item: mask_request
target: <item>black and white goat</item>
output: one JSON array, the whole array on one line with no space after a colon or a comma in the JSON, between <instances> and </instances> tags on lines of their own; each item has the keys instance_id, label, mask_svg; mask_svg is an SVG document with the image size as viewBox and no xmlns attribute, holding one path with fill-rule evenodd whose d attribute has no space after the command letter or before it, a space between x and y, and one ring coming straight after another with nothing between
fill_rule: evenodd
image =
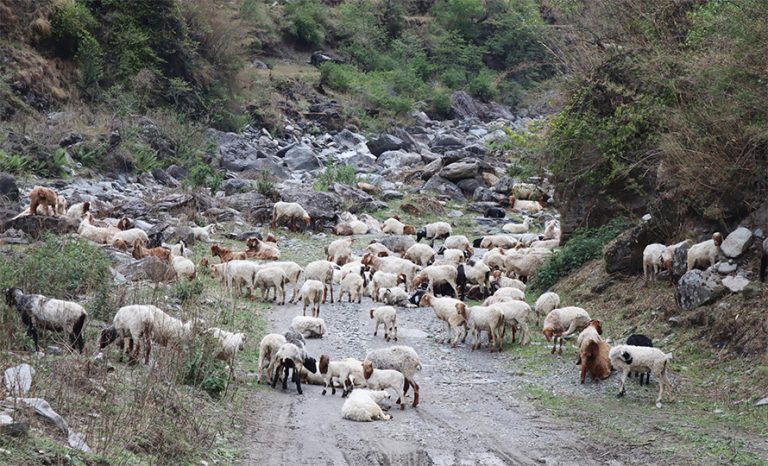
<instances>
[{"instance_id":1,"label":"black and white goat","mask_svg":"<svg viewBox=\"0 0 768 466\"><path fill-rule=\"evenodd\" d=\"M50 298L35 294L25 294L20 288L9 288L6 292L6 304L10 307L15 307L20 314L22 321L27 327L27 333L33 339L36 351L39 351L38 327L56 331L65 331L69 334L70 345L81 353L83 352L84 344L82 333L87 316L85 309L77 303Z\"/></svg>"}]
</instances>

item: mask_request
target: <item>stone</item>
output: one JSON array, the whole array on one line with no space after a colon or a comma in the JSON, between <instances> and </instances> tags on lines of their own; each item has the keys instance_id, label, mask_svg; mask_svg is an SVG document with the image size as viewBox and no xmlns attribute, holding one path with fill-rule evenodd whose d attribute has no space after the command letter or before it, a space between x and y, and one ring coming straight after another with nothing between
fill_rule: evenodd
<instances>
[{"instance_id":1,"label":"stone","mask_svg":"<svg viewBox=\"0 0 768 466\"><path fill-rule=\"evenodd\" d=\"M688 251L691 246L689 243L684 243L676 249L673 256L672 277L673 281L678 281L687 271L687 259Z\"/></svg>"},{"instance_id":2,"label":"stone","mask_svg":"<svg viewBox=\"0 0 768 466\"><path fill-rule=\"evenodd\" d=\"M678 283L675 296L676 301L681 308L685 310L691 310L703 305L711 303L715 301L724 295L725 289L717 274L711 271L691 270L683 275Z\"/></svg>"},{"instance_id":3,"label":"stone","mask_svg":"<svg viewBox=\"0 0 768 466\"><path fill-rule=\"evenodd\" d=\"M649 244L659 242L659 237L654 231L650 223L645 222L621 233L618 237L604 247L605 269L607 273L613 273L620 272L626 274L632 274L642 271L642 259L644 247Z\"/></svg>"},{"instance_id":4,"label":"stone","mask_svg":"<svg viewBox=\"0 0 768 466\"><path fill-rule=\"evenodd\" d=\"M452 103L450 113L451 117L463 119L478 117L481 111L476 102L469 94L464 91L457 91L452 94L451 99Z\"/></svg>"},{"instance_id":5,"label":"stone","mask_svg":"<svg viewBox=\"0 0 768 466\"><path fill-rule=\"evenodd\" d=\"M483 186L482 180L479 177L463 179L455 183L465 196L472 196L477 189Z\"/></svg>"},{"instance_id":6,"label":"stone","mask_svg":"<svg viewBox=\"0 0 768 466\"><path fill-rule=\"evenodd\" d=\"M755 403L755 406L763 406L768 405L768 397L765 397Z\"/></svg>"},{"instance_id":7,"label":"stone","mask_svg":"<svg viewBox=\"0 0 768 466\"><path fill-rule=\"evenodd\" d=\"M469 161L462 161L453 163L444 167L440 172L440 176L452 181L456 181L475 177L479 171L479 165L477 161L473 160Z\"/></svg>"},{"instance_id":8,"label":"stone","mask_svg":"<svg viewBox=\"0 0 768 466\"><path fill-rule=\"evenodd\" d=\"M313 66L318 67L323 63L330 62L332 63L343 64L344 60L326 52L322 51L314 51L310 57L309 63Z\"/></svg>"},{"instance_id":9,"label":"stone","mask_svg":"<svg viewBox=\"0 0 768 466\"><path fill-rule=\"evenodd\" d=\"M269 68L267 64L266 64L262 61L258 59L254 59L251 63L251 66L256 69L267 69Z\"/></svg>"},{"instance_id":10,"label":"stone","mask_svg":"<svg viewBox=\"0 0 768 466\"><path fill-rule=\"evenodd\" d=\"M404 196L402 192L394 190L384 190L381 195L382 199L387 200L402 199Z\"/></svg>"},{"instance_id":11,"label":"stone","mask_svg":"<svg viewBox=\"0 0 768 466\"><path fill-rule=\"evenodd\" d=\"M445 150L448 148L456 148L463 147L466 143L454 135L448 134L443 134L437 136L432 142L430 147L435 148L439 148Z\"/></svg>"},{"instance_id":12,"label":"stone","mask_svg":"<svg viewBox=\"0 0 768 466\"><path fill-rule=\"evenodd\" d=\"M473 193L472 197L475 201L482 202L493 202L497 201L496 196L499 195L487 188L482 186L478 186Z\"/></svg>"},{"instance_id":13,"label":"stone","mask_svg":"<svg viewBox=\"0 0 768 466\"><path fill-rule=\"evenodd\" d=\"M0 229L0 231L6 231L12 229L23 231L27 235L36 240L41 238L45 232L52 232L58 234L64 234L76 232L79 226L79 222L77 220L61 216L56 217L40 215L26 215L5 222Z\"/></svg>"},{"instance_id":14,"label":"stone","mask_svg":"<svg viewBox=\"0 0 768 466\"><path fill-rule=\"evenodd\" d=\"M398 138L403 142L402 149L409 151L413 151L417 148L417 143L413 136L407 132L404 128L400 127L395 127L392 131L392 135Z\"/></svg>"},{"instance_id":15,"label":"stone","mask_svg":"<svg viewBox=\"0 0 768 466\"><path fill-rule=\"evenodd\" d=\"M430 178L420 189L422 191L430 191L442 195L447 196L454 200L464 202L466 199L461 190L455 184L448 180L437 175Z\"/></svg>"},{"instance_id":16,"label":"stone","mask_svg":"<svg viewBox=\"0 0 768 466\"><path fill-rule=\"evenodd\" d=\"M382 209L387 207L387 204L373 197L362 190L357 188L339 183L334 183L330 190L341 196L344 201L350 205L349 211L352 213L356 213L362 210L374 211Z\"/></svg>"},{"instance_id":17,"label":"stone","mask_svg":"<svg viewBox=\"0 0 768 466\"><path fill-rule=\"evenodd\" d=\"M6 173L0 173L0 198L6 198L11 201L15 202L19 200L20 194L15 178L11 175Z\"/></svg>"},{"instance_id":18,"label":"stone","mask_svg":"<svg viewBox=\"0 0 768 466\"><path fill-rule=\"evenodd\" d=\"M253 165L257 159L267 156L260 149L242 136L231 132L225 132L209 129L206 133L206 138L218 144L218 153L221 167L227 170L238 172L255 168Z\"/></svg>"},{"instance_id":19,"label":"stone","mask_svg":"<svg viewBox=\"0 0 768 466\"><path fill-rule=\"evenodd\" d=\"M423 168L421 178L426 181L439 172L443 166L443 162L441 158L434 159L436 160L430 162Z\"/></svg>"},{"instance_id":20,"label":"stone","mask_svg":"<svg viewBox=\"0 0 768 466\"><path fill-rule=\"evenodd\" d=\"M385 246L392 251L396 253L401 254L405 252L412 246L417 243L412 237L405 235L388 235L376 241Z\"/></svg>"},{"instance_id":21,"label":"stone","mask_svg":"<svg viewBox=\"0 0 768 466\"><path fill-rule=\"evenodd\" d=\"M354 149L359 145L365 143L365 137L359 134L353 132L348 129L344 129L335 135L333 139L339 146L344 147L348 149Z\"/></svg>"},{"instance_id":22,"label":"stone","mask_svg":"<svg viewBox=\"0 0 768 466\"><path fill-rule=\"evenodd\" d=\"M421 157L419 154L411 153L400 150L395 150L391 151L386 151L379 156L377 163L378 164L392 170L400 169L405 167L412 166L422 163Z\"/></svg>"},{"instance_id":23,"label":"stone","mask_svg":"<svg viewBox=\"0 0 768 466\"><path fill-rule=\"evenodd\" d=\"M747 228L743 227L739 227L728 235L721 245L721 249L724 255L730 258L735 258L741 255L751 246L754 237L751 231Z\"/></svg>"},{"instance_id":24,"label":"stone","mask_svg":"<svg viewBox=\"0 0 768 466\"><path fill-rule=\"evenodd\" d=\"M84 138L82 134L72 132L70 133L59 141L59 147L65 148L82 142Z\"/></svg>"},{"instance_id":25,"label":"stone","mask_svg":"<svg viewBox=\"0 0 768 466\"><path fill-rule=\"evenodd\" d=\"M238 178L232 178L224 181L221 187L225 194L225 196L231 196L235 194L244 192L250 188L250 184L245 180Z\"/></svg>"},{"instance_id":26,"label":"stone","mask_svg":"<svg viewBox=\"0 0 768 466\"><path fill-rule=\"evenodd\" d=\"M459 210L452 210L447 213L447 216L450 218L455 218L462 217L464 214L465 213Z\"/></svg>"},{"instance_id":27,"label":"stone","mask_svg":"<svg viewBox=\"0 0 768 466\"><path fill-rule=\"evenodd\" d=\"M284 186L278 191L283 202L297 202L305 209L312 219L312 228L315 230L325 230L334 231L337 214L340 210L341 199L337 194L325 192L317 192L308 187L284 183Z\"/></svg>"},{"instance_id":28,"label":"stone","mask_svg":"<svg viewBox=\"0 0 768 466\"><path fill-rule=\"evenodd\" d=\"M738 267L737 264L729 262L719 262L717 265L717 269L718 273L725 275L732 273L736 271Z\"/></svg>"},{"instance_id":29,"label":"stone","mask_svg":"<svg viewBox=\"0 0 768 466\"><path fill-rule=\"evenodd\" d=\"M298 145L287 151L283 159L285 164L290 171L304 170L309 171L321 168L322 164L311 148L303 145Z\"/></svg>"},{"instance_id":30,"label":"stone","mask_svg":"<svg viewBox=\"0 0 768 466\"><path fill-rule=\"evenodd\" d=\"M175 164L170 166L166 169L166 173L171 176L177 180L183 180L187 178L188 174L188 169L184 167Z\"/></svg>"},{"instance_id":31,"label":"stone","mask_svg":"<svg viewBox=\"0 0 768 466\"><path fill-rule=\"evenodd\" d=\"M750 283L749 279L739 276L728 276L722 279L722 283L727 289L734 293L743 291Z\"/></svg>"},{"instance_id":32,"label":"stone","mask_svg":"<svg viewBox=\"0 0 768 466\"><path fill-rule=\"evenodd\" d=\"M36 371L29 364L23 363L20 365L6 369L3 376L7 393L12 396L20 397L21 396L25 396L30 390Z\"/></svg>"},{"instance_id":33,"label":"stone","mask_svg":"<svg viewBox=\"0 0 768 466\"><path fill-rule=\"evenodd\" d=\"M253 224L261 224L270 222L272 214L273 202L258 192L245 192L247 193L236 194L224 198L223 202L229 207L241 213L244 219Z\"/></svg>"},{"instance_id":34,"label":"stone","mask_svg":"<svg viewBox=\"0 0 768 466\"><path fill-rule=\"evenodd\" d=\"M261 177L266 173L278 179L283 180L290 178L290 172L283 166L283 161L279 158L275 156L269 156L267 157L258 159L251 164L248 170L244 171L242 176L247 177L252 179Z\"/></svg>"},{"instance_id":35,"label":"stone","mask_svg":"<svg viewBox=\"0 0 768 466\"><path fill-rule=\"evenodd\" d=\"M367 146L371 153L377 157L388 151L398 150L403 148L405 144L404 141L397 137L389 134L382 134L376 138L367 142Z\"/></svg>"},{"instance_id":36,"label":"stone","mask_svg":"<svg viewBox=\"0 0 768 466\"><path fill-rule=\"evenodd\" d=\"M179 182L172 177L163 169L158 168L153 170L152 170L151 174L156 181L161 184L168 187L175 188L179 187Z\"/></svg>"},{"instance_id":37,"label":"stone","mask_svg":"<svg viewBox=\"0 0 768 466\"><path fill-rule=\"evenodd\" d=\"M512 178L508 176L504 176L494 185L493 190L498 193L505 195L509 195L512 193L515 182Z\"/></svg>"}]
</instances>

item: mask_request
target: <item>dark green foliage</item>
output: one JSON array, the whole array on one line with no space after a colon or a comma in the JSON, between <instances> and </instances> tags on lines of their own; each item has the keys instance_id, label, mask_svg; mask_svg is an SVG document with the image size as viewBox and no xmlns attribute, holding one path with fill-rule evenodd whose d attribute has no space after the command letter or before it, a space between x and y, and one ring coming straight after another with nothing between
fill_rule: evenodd
<instances>
[{"instance_id":1,"label":"dark green foliage","mask_svg":"<svg viewBox=\"0 0 768 466\"><path fill-rule=\"evenodd\" d=\"M183 370L179 374L179 383L193 386L207 392L212 398L220 398L226 389L229 379L229 373L224 362L215 358L218 351L218 343L211 337L200 337L194 339L184 350Z\"/></svg>"},{"instance_id":2,"label":"dark green foliage","mask_svg":"<svg viewBox=\"0 0 768 466\"><path fill-rule=\"evenodd\" d=\"M301 44L309 46L317 46L322 44L325 40L325 27L323 23L324 8L320 3L315 0L300 0L286 4L286 14L285 19L287 23L286 32Z\"/></svg>"},{"instance_id":3,"label":"dark green foliage","mask_svg":"<svg viewBox=\"0 0 768 466\"><path fill-rule=\"evenodd\" d=\"M190 167L188 181L193 186L208 187L214 194L221 186L224 180L223 172L214 168L210 164L205 162L202 158L198 158Z\"/></svg>"},{"instance_id":4,"label":"dark green foliage","mask_svg":"<svg viewBox=\"0 0 768 466\"><path fill-rule=\"evenodd\" d=\"M535 291L542 292L547 290L556 284L558 280L568 275L579 268L588 261L602 257L603 246L615 238L622 232L628 228L629 224L624 218L618 218L601 227L594 229L583 229L577 230L569 241L540 267L529 284L530 288Z\"/></svg>"},{"instance_id":5,"label":"dark green foliage","mask_svg":"<svg viewBox=\"0 0 768 466\"><path fill-rule=\"evenodd\" d=\"M336 183L351 185L357 180L357 171L355 167L351 165L336 164L332 159L319 175L315 181L314 188L318 191L328 191L331 186Z\"/></svg>"}]
</instances>

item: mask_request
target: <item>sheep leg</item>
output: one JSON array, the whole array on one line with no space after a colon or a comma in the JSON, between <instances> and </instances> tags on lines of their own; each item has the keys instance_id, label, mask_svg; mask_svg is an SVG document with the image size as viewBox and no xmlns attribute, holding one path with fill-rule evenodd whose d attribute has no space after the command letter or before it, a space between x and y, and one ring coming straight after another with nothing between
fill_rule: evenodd
<instances>
[{"instance_id":1,"label":"sheep leg","mask_svg":"<svg viewBox=\"0 0 768 466\"><path fill-rule=\"evenodd\" d=\"M323 296L322 300L322 304L326 304L327 300L327 287L328 286L324 285Z\"/></svg>"},{"instance_id":2,"label":"sheep leg","mask_svg":"<svg viewBox=\"0 0 768 466\"><path fill-rule=\"evenodd\" d=\"M307 303L305 300L303 307L303 316L306 316ZM314 311L313 309L313 313L314 315Z\"/></svg>"},{"instance_id":3,"label":"sheep leg","mask_svg":"<svg viewBox=\"0 0 768 466\"><path fill-rule=\"evenodd\" d=\"M396 401L397 404L400 404L401 410L405 410L405 398L403 392L398 388L400 387L393 387L397 390L398 394L398 398Z\"/></svg>"},{"instance_id":4,"label":"sheep leg","mask_svg":"<svg viewBox=\"0 0 768 466\"><path fill-rule=\"evenodd\" d=\"M23 323L27 325L27 333L29 337L33 339L34 344L36 352L39 352L39 339L37 330L32 319L28 313L22 312L21 316Z\"/></svg>"},{"instance_id":5,"label":"sheep leg","mask_svg":"<svg viewBox=\"0 0 768 466\"><path fill-rule=\"evenodd\" d=\"M419 391L420 387L419 386L415 381L411 380L410 382L413 386L414 390L414 398L412 406L415 408L419 403Z\"/></svg>"},{"instance_id":6,"label":"sheep leg","mask_svg":"<svg viewBox=\"0 0 768 466\"><path fill-rule=\"evenodd\" d=\"M407 396L407 393L410 387L410 383L409 379L405 378L404 380L403 389L403 396L404 398L406 394Z\"/></svg>"},{"instance_id":7,"label":"sheep leg","mask_svg":"<svg viewBox=\"0 0 768 466\"><path fill-rule=\"evenodd\" d=\"M333 285L332 281L328 284L330 291L331 302L332 304L334 303L333 292Z\"/></svg>"},{"instance_id":8,"label":"sheep leg","mask_svg":"<svg viewBox=\"0 0 768 466\"><path fill-rule=\"evenodd\" d=\"M459 338L461 337L461 328L457 326L457 327L453 328L456 334L454 340L453 338L452 347L454 348L457 346ZM449 329L449 340L450 338L450 327Z\"/></svg>"},{"instance_id":9,"label":"sheep leg","mask_svg":"<svg viewBox=\"0 0 768 466\"><path fill-rule=\"evenodd\" d=\"M152 338L149 337L145 338L145 364L147 364L147 366L149 362L149 358L151 350L151 339Z\"/></svg>"},{"instance_id":10,"label":"sheep leg","mask_svg":"<svg viewBox=\"0 0 768 466\"><path fill-rule=\"evenodd\" d=\"M581 365L580 379L580 383L583 384L585 383L585 379L587 370L587 366L586 362L583 362Z\"/></svg>"},{"instance_id":11,"label":"sheep leg","mask_svg":"<svg viewBox=\"0 0 768 466\"><path fill-rule=\"evenodd\" d=\"M466 341L466 339L469 333L469 329L467 324L466 321L463 324L464 331L464 335L461 341L463 343L467 342ZM460 332L460 329L459 330Z\"/></svg>"},{"instance_id":12,"label":"sheep leg","mask_svg":"<svg viewBox=\"0 0 768 466\"><path fill-rule=\"evenodd\" d=\"M283 367L283 365L282 361L280 361L274 371L272 381L272 388L275 388L278 380L279 380L281 371Z\"/></svg>"},{"instance_id":13,"label":"sheep leg","mask_svg":"<svg viewBox=\"0 0 768 466\"><path fill-rule=\"evenodd\" d=\"M375 324L375 327L373 336L377 336L377 333L380 322L377 321ZM386 332L386 329L385 330Z\"/></svg>"},{"instance_id":14,"label":"sheep leg","mask_svg":"<svg viewBox=\"0 0 768 466\"><path fill-rule=\"evenodd\" d=\"M560 344L558 352L559 355L562 355L563 347L564 337L562 336L560 336L559 341L560 339Z\"/></svg>"},{"instance_id":15,"label":"sheep leg","mask_svg":"<svg viewBox=\"0 0 768 466\"><path fill-rule=\"evenodd\" d=\"M297 389L298 394L301 395L303 394L301 386L301 379L300 374L302 366L302 364L300 363L294 363L293 376Z\"/></svg>"},{"instance_id":16,"label":"sheep leg","mask_svg":"<svg viewBox=\"0 0 768 466\"><path fill-rule=\"evenodd\" d=\"M553 346L551 352L551 354L554 354L556 351L557 339L558 337L556 336L554 337L553 338Z\"/></svg>"},{"instance_id":17,"label":"sheep leg","mask_svg":"<svg viewBox=\"0 0 768 466\"><path fill-rule=\"evenodd\" d=\"M629 371L628 369L624 369L622 373L620 381L620 390L618 394L617 393L617 397L623 397L625 394L625 384Z\"/></svg>"},{"instance_id":18,"label":"sheep leg","mask_svg":"<svg viewBox=\"0 0 768 466\"><path fill-rule=\"evenodd\" d=\"M289 368L286 364L286 366L284 366L284 375L282 383L282 386L283 390L287 390L287 381L289 373Z\"/></svg>"}]
</instances>

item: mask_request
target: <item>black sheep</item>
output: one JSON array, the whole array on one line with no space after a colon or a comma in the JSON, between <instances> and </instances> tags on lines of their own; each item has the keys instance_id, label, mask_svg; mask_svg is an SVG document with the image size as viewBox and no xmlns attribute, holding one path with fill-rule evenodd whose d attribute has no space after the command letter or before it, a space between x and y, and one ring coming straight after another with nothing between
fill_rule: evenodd
<instances>
[{"instance_id":1,"label":"black sheep","mask_svg":"<svg viewBox=\"0 0 768 466\"><path fill-rule=\"evenodd\" d=\"M505 210L501 208L497 207L491 207L487 209L486 208L484 215L484 217L489 218L497 218L501 219L505 218L506 214Z\"/></svg>"}]
</instances>

